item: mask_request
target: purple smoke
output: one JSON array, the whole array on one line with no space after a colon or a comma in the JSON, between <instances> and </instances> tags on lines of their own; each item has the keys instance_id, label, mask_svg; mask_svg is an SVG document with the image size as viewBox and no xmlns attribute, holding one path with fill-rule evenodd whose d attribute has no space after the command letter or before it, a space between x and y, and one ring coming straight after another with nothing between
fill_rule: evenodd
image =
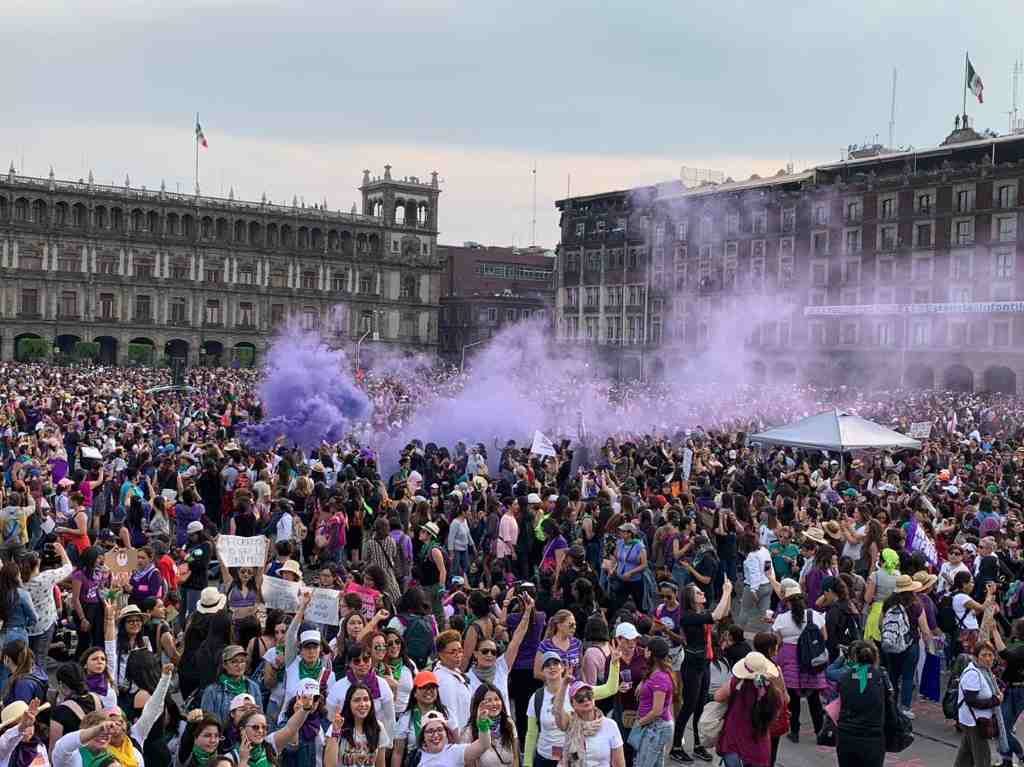
<instances>
[{"instance_id":1,"label":"purple smoke","mask_svg":"<svg viewBox=\"0 0 1024 767\"><path fill-rule=\"evenodd\" d=\"M329 348L317 333L289 326L270 346L264 378L259 390L265 413L264 421L243 428L242 440L258 449L267 449L281 436L288 442L306 449L315 449L322 441L335 442L342 440L355 423L367 417L372 409L367 396L352 380L349 362L344 351Z\"/></svg>"}]
</instances>

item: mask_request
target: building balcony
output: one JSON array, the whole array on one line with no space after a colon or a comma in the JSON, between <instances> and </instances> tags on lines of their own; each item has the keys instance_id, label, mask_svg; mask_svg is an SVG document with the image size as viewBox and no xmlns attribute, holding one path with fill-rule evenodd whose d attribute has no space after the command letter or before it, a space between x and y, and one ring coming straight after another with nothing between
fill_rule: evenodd
<instances>
[{"instance_id":1,"label":"building balcony","mask_svg":"<svg viewBox=\"0 0 1024 767\"><path fill-rule=\"evenodd\" d=\"M167 324L173 327L190 327L191 323L188 319L182 318L171 318Z\"/></svg>"},{"instance_id":2,"label":"building balcony","mask_svg":"<svg viewBox=\"0 0 1024 767\"><path fill-rule=\"evenodd\" d=\"M43 319L43 315L37 311L22 311L17 314L18 319L30 320L34 320L38 321Z\"/></svg>"},{"instance_id":3,"label":"building balcony","mask_svg":"<svg viewBox=\"0 0 1024 767\"><path fill-rule=\"evenodd\" d=\"M584 314L596 314L600 312L600 305L594 304L588 304L583 306L583 310Z\"/></svg>"}]
</instances>

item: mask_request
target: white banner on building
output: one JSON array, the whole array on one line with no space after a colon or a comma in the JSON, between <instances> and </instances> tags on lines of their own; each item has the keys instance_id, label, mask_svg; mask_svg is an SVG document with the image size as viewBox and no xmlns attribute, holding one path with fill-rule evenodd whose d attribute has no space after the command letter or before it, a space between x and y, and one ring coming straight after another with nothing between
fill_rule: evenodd
<instances>
[{"instance_id":1,"label":"white banner on building","mask_svg":"<svg viewBox=\"0 0 1024 767\"><path fill-rule=\"evenodd\" d=\"M925 439L929 438L932 427L932 422L915 422L910 424L909 437L916 439Z\"/></svg>"},{"instance_id":2,"label":"white banner on building","mask_svg":"<svg viewBox=\"0 0 1024 767\"><path fill-rule=\"evenodd\" d=\"M280 578L265 575L262 581L262 594L267 608L282 610L293 614L298 611L299 583L287 581Z\"/></svg>"},{"instance_id":3,"label":"white banner on building","mask_svg":"<svg viewBox=\"0 0 1024 767\"><path fill-rule=\"evenodd\" d=\"M268 539L264 536L257 536L245 537L222 534L217 539L217 549L221 565L227 567L251 567L262 568L266 562L266 552Z\"/></svg>"},{"instance_id":4,"label":"white banner on building","mask_svg":"<svg viewBox=\"0 0 1024 767\"><path fill-rule=\"evenodd\" d=\"M914 315L941 314L1009 314L1024 313L1024 301L999 301L993 302L947 303L893 304L805 306L804 316L848 316L909 314Z\"/></svg>"}]
</instances>

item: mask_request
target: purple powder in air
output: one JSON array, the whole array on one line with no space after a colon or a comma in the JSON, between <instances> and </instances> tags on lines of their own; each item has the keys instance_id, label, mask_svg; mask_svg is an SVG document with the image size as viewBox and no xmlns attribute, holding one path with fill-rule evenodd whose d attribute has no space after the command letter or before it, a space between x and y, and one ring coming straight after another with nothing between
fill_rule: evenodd
<instances>
[{"instance_id":1,"label":"purple powder in air","mask_svg":"<svg viewBox=\"0 0 1024 767\"><path fill-rule=\"evenodd\" d=\"M354 423L366 418L370 413L371 405L366 395L352 380L349 363L343 351L329 348L317 333L289 327L274 341L269 350L264 378L259 390L266 417L261 423L248 425L242 430L241 439L257 449L268 449L281 436L289 443L308 450L316 449L323 441L336 442L343 439Z\"/></svg>"}]
</instances>

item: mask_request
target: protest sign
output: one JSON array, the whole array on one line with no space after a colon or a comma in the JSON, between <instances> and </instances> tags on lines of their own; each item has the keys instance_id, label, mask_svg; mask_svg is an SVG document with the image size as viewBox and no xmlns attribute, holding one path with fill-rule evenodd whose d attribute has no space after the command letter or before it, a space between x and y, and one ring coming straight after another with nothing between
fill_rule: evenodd
<instances>
[{"instance_id":1,"label":"protest sign","mask_svg":"<svg viewBox=\"0 0 1024 767\"><path fill-rule=\"evenodd\" d=\"M133 572L137 566L137 552L133 549L115 549L105 554L104 559L105 566L112 574Z\"/></svg>"},{"instance_id":2,"label":"protest sign","mask_svg":"<svg viewBox=\"0 0 1024 767\"><path fill-rule=\"evenodd\" d=\"M217 549L221 565L225 567L251 567L262 568L266 561L267 538L263 535L247 537L221 534L217 539Z\"/></svg>"},{"instance_id":3,"label":"protest sign","mask_svg":"<svg viewBox=\"0 0 1024 767\"><path fill-rule=\"evenodd\" d=\"M85 445L80 448L80 454L82 458L93 460L102 460L102 456L99 450L91 446Z\"/></svg>"},{"instance_id":4,"label":"protest sign","mask_svg":"<svg viewBox=\"0 0 1024 767\"><path fill-rule=\"evenodd\" d=\"M681 470L681 475L684 480L689 480L692 468L693 454L694 456L693 450L689 448L684 448L683 453L683 458Z\"/></svg>"},{"instance_id":5,"label":"protest sign","mask_svg":"<svg viewBox=\"0 0 1024 767\"><path fill-rule=\"evenodd\" d=\"M280 578L265 575L262 582L262 594L267 608L278 609L292 613L297 612L298 608L299 583L287 581Z\"/></svg>"},{"instance_id":6,"label":"protest sign","mask_svg":"<svg viewBox=\"0 0 1024 767\"><path fill-rule=\"evenodd\" d=\"M909 437L916 439L925 439L929 438L933 423L929 422L915 422L910 425Z\"/></svg>"},{"instance_id":7,"label":"protest sign","mask_svg":"<svg viewBox=\"0 0 1024 767\"><path fill-rule=\"evenodd\" d=\"M371 619L377 610L377 600L381 593L375 589L358 584L353 582L348 584L344 593L354 593L358 595L362 602L362 613L366 619Z\"/></svg>"},{"instance_id":8,"label":"protest sign","mask_svg":"<svg viewBox=\"0 0 1024 767\"><path fill-rule=\"evenodd\" d=\"M161 496L169 503L175 503L177 499L177 492L172 489L162 489L161 492Z\"/></svg>"},{"instance_id":9,"label":"protest sign","mask_svg":"<svg viewBox=\"0 0 1024 767\"><path fill-rule=\"evenodd\" d=\"M339 625L339 602L340 592L335 590L320 588L313 588L311 600L305 611L305 617L308 622L331 625Z\"/></svg>"},{"instance_id":10,"label":"protest sign","mask_svg":"<svg viewBox=\"0 0 1024 767\"><path fill-rule=\"evenodd\" d=\"M531 452L535 454L553 457L557 455L553 444L549 438L539 431L535 430L531 450Z\"/></svg>"}]
</instances>

